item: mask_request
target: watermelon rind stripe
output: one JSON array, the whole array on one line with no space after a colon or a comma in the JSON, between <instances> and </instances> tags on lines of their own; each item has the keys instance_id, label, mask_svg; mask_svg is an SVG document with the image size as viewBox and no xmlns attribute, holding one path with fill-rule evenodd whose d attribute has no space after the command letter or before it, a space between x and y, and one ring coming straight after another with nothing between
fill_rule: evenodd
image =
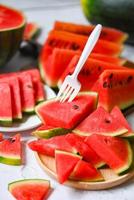
<instances>
[{"instance_id":1,"label":"watermelon rind stripe","mask_svg":"<svg viewBox=\"0 0 134 200\"><path fill-rule=\"evenodd\" d=\"M0 163L1 163L9 165L21 165L22 164L21 159L22 158L16 157L8 157L0 156Z\"/></svg>"},{"instance_id":2,"label":"watermelon rind stripe","mask_svg":"<svg viewBox=\"0 0 134 200\"><path fill-rule=\"evenodd\" d=\"M36 184L41 183L46 185L49 186L50 189L50 181L49 180L41 179L22 179L24 180L20 180L12 182L8 184L8 189L11 193L13 191L11 190L18 186L24 185L30 183L34 184L35 183Z\"/></svg>"},{"instance_id":3,"label":"watermelon rind stripe","mask_svg":"<svg viewBox=\"0 0 134 200\"><path fill-rule=\"evenodd\" d=\"M37 130L33 132L33 135L37 137L38 138L46 138L47 139L55 136L62 135L63 135L70 132L71 130L70 129L66 129L62 128L58 127L60 128L56 128L45 130Z\"/></svg>"},{"instance_id":4,"label":"watermelon rind stripe","mask_svg":"<svg viewBox=\"0 0 134 200\"><path fill-rule=\"evenodd\" d=\"M122 167L115 169L114 170L116 174L120 174L124 172L129 169L132 163L133 159L133 154L131 146L129 142L130 141L125 140L127 148L128 148L128 160L127 161Z\"/></svg>"}]
</instances>

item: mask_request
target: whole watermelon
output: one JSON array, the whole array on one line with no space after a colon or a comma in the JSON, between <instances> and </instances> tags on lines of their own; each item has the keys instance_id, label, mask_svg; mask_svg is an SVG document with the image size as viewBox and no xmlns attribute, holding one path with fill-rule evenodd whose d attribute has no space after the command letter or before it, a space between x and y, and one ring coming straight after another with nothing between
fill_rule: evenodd
<instances>
[{"instance_id":1,"label":"whole watermelon","mask_svg":"<svg viewBox=\"0 0 134 200\"><path fill-rule=\"evenodd\" d=\"M128 33L129 33L129 38L128 42L130 42L134 44L134 0L81 0L81 4L83 9L83 11L86 17L90 22L94 24L100 23L103 25L118 28Z\"/></svg>"}]
</instances>

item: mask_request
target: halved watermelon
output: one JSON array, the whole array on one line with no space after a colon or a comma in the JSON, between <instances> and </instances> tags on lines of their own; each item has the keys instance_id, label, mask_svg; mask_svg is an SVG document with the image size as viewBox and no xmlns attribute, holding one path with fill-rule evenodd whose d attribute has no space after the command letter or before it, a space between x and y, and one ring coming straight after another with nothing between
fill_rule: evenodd
<instances>
[{"instance_id":1,"label":"halved watermelon","mask_svg":"<svg viewBox=\"0 0 134 200\"><path fill-rule=\"evenodd\" d=\"M80 181L85 181L89 182L98 181L103 181L104 179L100 172L94 167L89 163L86 162L82 160L80 160L76 165L74 169L69 178L73 180Z\"/></svg>"},{"instance_id":2,"label":"halved watermelon","mask_svg":"<svg viewBox=\"0 0 134 200\"><path fill-rule=\"evenodd\" d=\"M12 123L12 109L11 94L10 88L9 84L5 83L0 83L0 124L6 126L10 126Z\"/></svg>"},{"instance_id":3,"label":"halved watermelon","mask_svg":"<svg viewBox=\"0 0 134 200\"><path fill-rule=\"evenodd\" d=\"M28 146L34 151L37 151L38 153L43 154L45 155L54 157L55 155L55 150L61 150L74 153L77 153L76 149L69 144L65 138L64 134L62 137L62 135L60 136L56 136L49 139L42 139L30 142L29 144L28 142Z\"/></svg>"},{"instance_id":4,"label":"halved watermelon","mask_svg":"<svg viewBox=\"0 0 134 200\"><path fill-rule=\"evenodd\" d=\"M80 81L81 85L81 91L87 91L91 90L91 89L101 73L105 70L109 69L113 69L115 70L119 69L123 70L127 68L121 66L115 65L101 61L90 58L89 58L84 65L84 66L78 76L78 80ZM77 63L80 57L80 56L75 55L77 56L74 56L70 63L60 78L58 82L58 86L60 86L64 80L66 76L71 74L73 73Z\"/></svg>"},{"instance_id":5,"label":"halved watermelon","mask_svg":"<svg viewBox=\"0 0 134 200\"><path fill-rule=\"evenodd\" d=\"M2 78L0 78L0 83L8 83L10 87L11 92L12 108L12 117L15 119L22 119L21 103L20 88L19 81L17 77L13 77L7 76Z\"/></svg>"},{"instance_id":6,"label":"halved watermelon","mask_svg":"<svg viewBox=\"0 0 134 200\"><path fill-rule=\"evenodd\" d=\"M80 159L81 159L83 158L78 155L63 151L57 150L56 149L55 154L56 170L58 178L58 180L60 183L64 183L69 177L74 168Z\"/></svg>"},{"instance_id":7,"label":"halved watermelon","mask_svg":"<svg viewBox=\"0 0 134 200\"><path fill-rule=\"evenodd\" d=\"M132 157L132 152L131 147L128 141L124 139L117 137L101 136L103 135L101 135L94 134L86 138L86 140L85 140L107 164L110 168L114 170L117 174L119 174L127 170L131 165L133 156Z\"/></svg>"},{"instance_id":8,"label":"halved watermelon","mask_svg":"<svg viewBox=\"0 0 134 200\"><path fill-rule=\"evenodd\" d=\"M103 160L99 157L93 149L84 142L84 138L83 140L82 137L78 136L79 135L69 133L69 135L68 133L65 137L68 143L82 156L85 161L89 162L94 166L97 168L98 168L104 165L105 164Z\"/></svg>"},{"instance_id":9,"label":"halved watermelon","mask_svg":"<svg viewBox=\"0 0 134 200\"><path fill-rule=\"evenodd\" d=\"M68 129L72 129L73 128L89 114L96 108L97 98L97 93L87 92L82 92L84 93L79 93L76 97L72 102L67 102L67 101L62 103L59 101L54 99L48 100L36 106L36 112L39 117L43 123L45 123L48 125L60 127Z\"/></svg>"},{"instance_id":10,"label":"halved watermelon","mask_svg":"<svg viewBox=\"0 0 134 200\"><path fill-rule=\"evenodd\" d=\"M106 70L101 74L99 78L96 82L92 88L92 90L97 92L99 93L99 97L98 106L103 106L106 110L111 111L113 107L117 105L120 109L124 109L134 104L134 92L133 94L134 88L134 70L127 69L125 70Z\"/></svg>"},{"instance_id":11,"label":"halved watermelon","mask_svg":"<svg viewBox=\"0 0 134 200\"><path fill-rule=\"evenodd\" d=\"M24 27L26 22L25 18L22 12L19 11L12 8L10 8L4 5L0 4L0 14L1 12L0 19L0 66L4 65L15 53L19 47L21 41L23 36Z\"/></svg>"},{"instance_id":12,"label":"halved watermelon","mask_svg":"<svg viewBox=\"0 0 134 200\"><path fill-rule=\"evenodd\" d=\"M2 140L0 143L0 163L3 163L9 165L21 165L22 161L22 151L21 147L20 134L18 134L10 138Z\"/></svg>"},{"instance_id":13,"label":"halved watermelon","mask_svg":"<svg viewBox=\"0 0 134 200\"><path fill-rule=\"evenodd\" d=\"M128 137L129 138L134 137L134 133L130 125L129 124L121 111L118 106L115 106L112 110L110 114L113 116L111 117L113 117L121 124L128 130L128 132L120 136L124 137Z\"/></svg>"},{"instance_id":14,"label":"halved watermelon","mask_svg":"<svg viewBox=\"0 0 134 200\"><path fill-rule=\"evenodd\" d=\"M30 40L34 38L38 35L39 31L40 30L38 25L34 22L31 22L27 23L24 30L23 39L26 40Z\"/></svg>"},{"instance_id":15,"label":"halved watermelon","mask_svg":"<svg viewBox=\"0 0 134 200\"><path fill-rule=\"evenodd\" d=\"M78 135L88 136L94 134L106 135L113 136L121 135L129 131L127 130L129 129L125 129L127 128L118 122L115 118L110 115L110 113L106 112L104 108L103 107L99 107L92 113L76 127L73 131L75 133L80 134Z\"/></svg>"},{"instance_id":16,"label":"halved watermelon","mask_svg":"<svg viewBox=\"0 0 134 200\"><path fill-rule=\"evenodd\" d=\"M90 36L88 35L91 33L95 26L94 25L90 25L76 24L69 22L56 21L54 25L54 29L56 30L65 31L78 34ZM127 39L128 35L128 34L117 29L106 27L103 26L102 31L100 37L102 39L118 43L122 43Z\"/></svg>"},{"instance_id":17,"label":"halved watermelon","mask_svg":"<svg viewBox=\"0 0 134 200\"><path fill-rule=\"evenodd\" d=\"M29 69L31 70L26 70L25 72L31 75L34 89L34 93L35 99L37 103L44 100L45 98L45 92L43 86L43 82L42 84L40 74L38 69Z\"/></svg>"},{"instance_id":18,"label":"halved watermelon","mask_svg":"<svg viewBox=\"0 0 134 200\"><path fill-rule=\"evenodd\" d=\"M20 200L43 200L46 196L48 193L50 189L50 181L43 179L26 179L22 180L19 180L8 184L8 188L9 192L13 195L15 199Z\"/></svg>"},{"instance_id":19,"label":"halved watermelon","mask_svg":"<svg viewBox=\"0 0 134 200\"><path fill-rule=\"evenodd\" d=\"M50 138L54 136L63 135L69 132L70 130L58 127L51 126L47 125L41 125L40 127L33 132L32 133L33 135L39 138L46 138L46 139Z\"/></svg>"}]
</instances>

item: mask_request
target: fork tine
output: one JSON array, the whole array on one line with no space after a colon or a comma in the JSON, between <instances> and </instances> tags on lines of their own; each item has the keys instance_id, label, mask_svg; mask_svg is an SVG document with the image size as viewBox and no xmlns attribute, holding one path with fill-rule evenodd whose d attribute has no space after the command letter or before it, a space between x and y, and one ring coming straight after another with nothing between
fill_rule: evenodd
<instances>
[{"instance_id":1,"label":"fork tine","mask_svg":"<svg viewBox=\"0 0 134 200\"><path fill-rule=\"evenodd\" d=\"M65 90L64 91L64 92L60 99L60 102L64 101L64 99L69 91L70 90L70 86L68 85L67 85Z\"/></svg>"},{"instance_id":2,"label":"fork tine","mask_svg":"<svg viewBox=\"0 0 134 200\"><path fill-rule=\"evenodd\" d=\"M58 100L66 88L68 86L66 84L62 84L60 89L57 95L56 100Z\"/></svg>"},{"instance_id":3,"label":"fork tine","mask_svg":"<svg viewBox=\"0 0 134 200\"><path fill-rule=\"evenodd\" d=\"M75 90L75 88L71 95L69 99L68 98L68 102L71 102L76 96L78 92L78 90Z\"/></svg>"},{"instance_id":4,"label":"fork tine","mask_svg":"<svg viewBox=\"0 0 134 200\"><path fill-rule=\"evenodd\" d=\"M62 101L63 102L67 100L72 93L74 89L75 88L70 88L70 89L65 97Z\"/></svg>"}]
</instances>

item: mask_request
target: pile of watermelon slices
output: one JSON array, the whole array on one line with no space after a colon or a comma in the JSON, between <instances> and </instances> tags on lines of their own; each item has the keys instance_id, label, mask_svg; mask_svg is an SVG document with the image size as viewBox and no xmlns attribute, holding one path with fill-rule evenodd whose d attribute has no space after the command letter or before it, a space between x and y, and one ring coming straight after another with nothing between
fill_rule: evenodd
<instances>
[{"instance_id":1,"label":"pile of watermelon slices","mask_svg":"<svg viewBox=\"0 0 134 200\"><path fill-rule=\"evenodd\" d=\"M107 111L111 111L114 106L116 105L123 109L124 109L134 104L134 93L129 91L134 91L134 70L127 67L127 64L125 59L119 57L121 52L123 48L123 42L127 39L127 34L116 29L109 28L104 26L99 40L93 51L85 64L78 77L79 81L80 81L82 86L81 91L95 91L99 93L99 101L98 106L103 106ZM47 39L46 39L39 56L39 65L42 78L50 87L60 87L64 79L68 74L72 74L74 70L89 35L95 26L91 25L87 25L74 24L65 22L55 21L53 28L49 33Z\"/></svg>"},{"instance_id":2,"label":"pile of watermelon slices","mask_svg":"<svg viewBox=\"0 0 134 200\"><path fill-rule=\"evenodd\" d=\"M12 124L13 120L22 120L23 116L22 113L33 113L35 109L35 105L41 101L45 100L45 94L43 86L43 84L41 81L40 75L38 70L36 69L31 69L26 71L16 72L12 73L0 74L0 108L1 106L0 113L0 125L9 126L13 125Z\"/></svg>"},{"instance_id":3,"label":"pile of watermelon slices","mask_svg":"<svg viewBox=\"0 0 134 200\"><path fill-rule=\"evenodd\" d=\"M81 181L105 181L103 175L101 174L100 167L109 168L115 172L118 175L128 170L132 163L133 158L133 154L130 143L128 139L134 137L133 131L131 127L125 118L119 107L115 106L110 113L106 111L103 107L97 107L97 101L98 97L96 92L82 92L71 102L66 102L62 103L54 99L46 101L40 104L36 107L36 111L38 115L41 119L44 124L32 133L37 136L38 140L33 141L28 144L31 149L41 155L47 156L54 157L55 161L56 169L55 173L57 174L59 182L63 183L69 179Z\"/></svg>"}]
</instances>

